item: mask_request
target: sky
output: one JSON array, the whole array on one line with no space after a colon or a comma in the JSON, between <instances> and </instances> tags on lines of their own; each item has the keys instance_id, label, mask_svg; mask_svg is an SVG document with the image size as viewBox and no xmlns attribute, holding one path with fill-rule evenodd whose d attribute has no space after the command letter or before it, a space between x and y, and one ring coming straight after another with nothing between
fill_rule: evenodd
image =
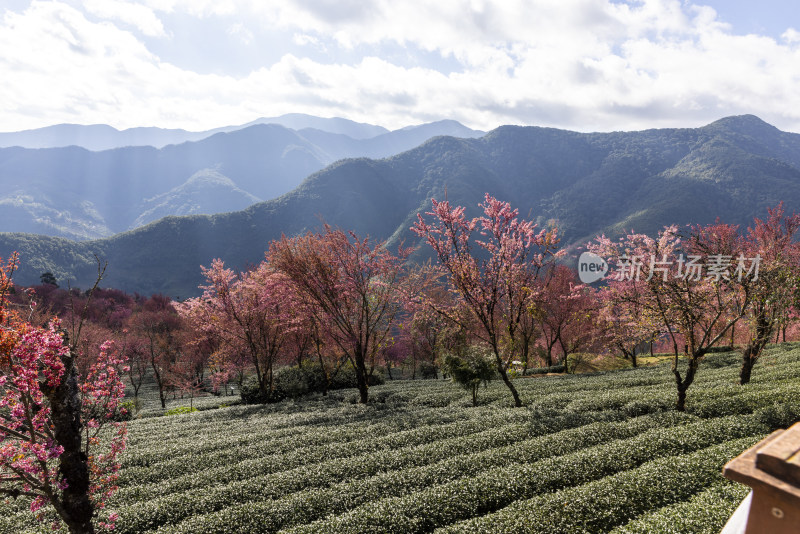
<instances>
[{"instance_id":1,"label":"sky","mask_svg":"<svg viewBox=\"0 0 800 534\"><path fill-rule=\"evenodd\" d=\"M401 0L3 0L0 4L0 131L16 131L61 123L108 124L118 128L153 126L199 131L292 112L344 118L394 128L449 118L486 131L503 124L539 125L581 131L609 131L700 126L729 115L752 113L783 130L800 132L800 11L792 0Z\"/></svg>"}]
</instances>

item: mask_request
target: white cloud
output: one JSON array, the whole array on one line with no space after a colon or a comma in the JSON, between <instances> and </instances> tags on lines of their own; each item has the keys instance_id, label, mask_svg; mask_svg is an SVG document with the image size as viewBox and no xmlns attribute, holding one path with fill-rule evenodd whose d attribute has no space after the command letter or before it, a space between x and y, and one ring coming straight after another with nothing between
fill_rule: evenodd
<instances>
[{"instance_id":1,"label":"white cloud","mask_svg":"<svg viewBox=\"0 0 800 534\"><path fill-rule=\"evenodd\" d=\"M782 39L788 43L795 43L800 42L800 32L793 28L789 28L781 35Z\"/></svg>"},{"instance_id":2,"label":"white cloud","mask_svg":"<svg viewBox=\"0 0 800 534\"><path fill-rule=\"evenodd\" d=\"M315 46L319 45L319 39L311 35L306 34L302 33L295 33L292 39L294 43L300 46L314 45Z\"/></svg>"},{"instance_id":3,"label":"white cloud","mask_svg":"<svg viewBox=\"0 0 800 534\"><path fill-rule=\"evenodd\" d=\"M120 127L151 125L200 129L249 121L256 117L297 111L327 116L342 116L392 127L449 117L486 130L503 123L528 123L584 130L608 130L699 125L729 114L754 113L784 129L800 131L800 34L789 27L779 41L768 37L734 35L710 7L673 0L614 2L603 0L442 0L438 2L376 0L365 9L363 1L289 0L281 2L194 0L143 0L143 4L108 1L87 4L86 10L105 20L92 22L78 9L60 2L35 2L23 13L6 12L0 24L0 129L9 130L61 122L104 122ZM166 15L214 21L242 42L241 53L258 53L259 34L281 31L289 35L280 59L242 76L197 73L159 58L118 21L152 37L170 33ZM400 49L422 61L400 61L387 51Z\"/></svg>"},{"instance_id":4,"label":"white cloud","mask_svg":"<svg viewBox=\"0 0 800 534\"><path fill-rule=\"evenodd\" d=\"M120 0L83 0L82 4L86 11L98 17L113 20L117 20L135 27L145 35L155 37L165 36L164 28L162 23L151 8L137 3Z\"/></svg>"},{"instance_id":5,"label":"white cloud","mask_svg":"<svg viewBox=\"0 0 800 534\"><path fill-rule=\"evenodd\" d=\"M228 34L236 36L242 44L249 45L253 43L254 39L254 34L245 26L241 23L236 23L229 26L227 30Z\"/></svg>"}]
</instances>

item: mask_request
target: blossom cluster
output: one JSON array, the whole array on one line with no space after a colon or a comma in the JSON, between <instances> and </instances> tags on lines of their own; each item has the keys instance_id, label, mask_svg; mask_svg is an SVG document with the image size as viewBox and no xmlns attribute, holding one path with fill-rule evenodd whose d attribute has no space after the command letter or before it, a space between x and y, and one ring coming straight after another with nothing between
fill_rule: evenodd
<instances>
[{"instance_id":1,"label":"blossom cluster","mask_svg":"<svg viewBox=\"0 0 800 534\"><path fill-rule=\"evenodd\" d=\"M54 319L46 330L18 325L17 333L21 333L10 354L6 354L0 372L0 464L0 482L3 488L33 497L30 510L37 513L48 500L41 492L45 488L65 489L67 481L58 479L57 469L52 461L63 453L63 448L56 441L52 422L50 418L51 410L42 389L54 387L60 382L65 370L62 358L68 350L58 332L59 322Z\"/></svg>"}]
</instances>

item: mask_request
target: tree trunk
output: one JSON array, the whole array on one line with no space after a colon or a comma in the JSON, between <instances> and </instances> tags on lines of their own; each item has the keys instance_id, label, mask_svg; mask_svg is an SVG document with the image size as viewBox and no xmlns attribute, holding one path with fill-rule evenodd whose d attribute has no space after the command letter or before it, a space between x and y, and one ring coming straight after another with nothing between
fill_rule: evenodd
<instances>
[{"instance_id":1,"label":"tree trunk","mask_svg":"<svg viewBox=\"0 0 800 534\"><path fill-rule=\"evenodd\" d=\"M356 356L355 368L360 398L359 402L362 404L368 404L368 383L367 372L363 353Z\"/></svg>"},{"instance_id":2,"label":"tree trunk","mask_svg":"<svg viewBox=\"0 0 800 534\"><path fill-rule=\"evenodd\" d=\"M675 408L677 412L678 411L685 412L686 388L679 384L677 390L677 399Z\"/></svg>"},{"instance_id":3,"label":"tree trunk","mask_svg":"<svg viewBox=\"0 0 800 534\"><path fill-rule=\"evenodd\" d=\"M134 400L138 399L139 395L139 391L142 384L142 382L139 382L137 386L131 379L131 384L134 390Z\"/></svg>"},{"instance_id":4,"label":"tree trunk","mask_svg":"<svg viewBox=\"0 0 800 534\"><path fill-rule=\"evenodd\" d=\"M478 406L477 397L478 387L479 389L479 384L473 384L472 389L472 403L473 407L477 407Z\"/></svg>"},{"instance_id":5,"label":"tree trunk","mask_svg":"<svg viewBox=\"0 0 800 534\"><path fill-rule=\"evenodd\" d=\"M520 360L522 364L522 376L524 376L528 365L527 361L528 359L529 345L529 341L524 335L521 344L521 351Z\"/></svg>"},{"instance_id":6,"label":"tree trunk","mask_svg":"<svg viewBox=\"0 0 800 534\"><path fill-rule=\"evenodd\" d=\"M636 348L634 347L630 354L630 358L632 365L633 368L636 368L638 365L636 352Z\"/></svg>"},{"instance_id":7,"label":"tree trunk","mask_svg":"<svg viewBox=\"0 0 800 534\"><path fill-rule=\"evenodd\" d=\"M545 341L546 347L546 354L545 365L546 367L550 367L553 365L552 350L555 344L555 341L551 342L549 341Z\"/></svg>"},{"instance_id":8,"label":"tree trunk","mask_svg":"<svg viewBox=\"0 0 800 534\"><path fill-rule=\"evenodd\" d=\"M159 392L159 397L162 409L165 409L166 400L165 396L164 387L162 382L160 373L157 368L157 364L153 363L154 375L155 376Z\"/></svg>"},{"instance_id":9,"label":"tree trunk","mask_svg":"<svg viewBox=\"0 0 800 534\"><path fill-rule=\"evenodd\" d=\"M91 534L95 531L91 521L94 511L94 507L89 498L89 477L88 460L81 447L81 435L82 425L80 419L81 407L77 379L77 369L70 365L63 381L48 394L52 411L51 414L56 440L65 449L59 458L59 473L69 484L63 491L58 503L54 503L60 516L72 534Z\"/></svg>"},{"instance_id":10,"label":"tree trunk","mask_svg":"<svg viewBox=\"0 0 800 534\"><path fill-rule=\"evenodd\" d=\"M498 371L503 381L510 391L513 397L515 407L522 407L522 403L518 393L512 382L509 378L507 373L503 362L500 356L495 352L496 359Z\"/></svg>"},{"instance_id":11,"label":"tree trunk","mask_svg":"<svg viewBox=\"0 0 800 534\"><path fill-rule=\"evenodd\" d=\"M315 341L316 348L316 352L318 357L319 364L323 375L323 388L322 395L327 396L330 383L330 379L329 374L325 366L324 359L321 352L321 344L319 341Z\"/></svg>"},{"instance_id":12,"label":"tree trunk","mask_svg":"<svg viewBox=\"0 0 800 534\"><path fill-rule=\"evenodd\" d=\"M740 376L739 385L745 385L749 383L751 376L752 369L755 362L751 357L751 350L749 346L743 353L742 366L740 372Z\"/></svg>"},{"instance_id":13,"label":"tree trunk","mask_svg":"<svg viewBox=\"0 0 800 534\"><path fill-rule=\"evenodd\" d=\"M739 384L742 386L750 382L752 370L759 358L771 335L765 332L763 336L750 342L745 348L742 354L742 367L740 371L740 379Z\"/></svg>"},{"instance_id":14,"label":"tree trunk","mask_svg":"<svg viewBox=\"0 0 800 534\"><path fill-rule=\"evenodd\" d=\"M673 365L673 373L676 380L677 392L676 411L685 411L685 405L687 390L693 382L699 363L699 358L703 356L701 355L690 355L685 377L681 378L680 372L677 368L677 358Z\"/></svg>"}]
</instances>

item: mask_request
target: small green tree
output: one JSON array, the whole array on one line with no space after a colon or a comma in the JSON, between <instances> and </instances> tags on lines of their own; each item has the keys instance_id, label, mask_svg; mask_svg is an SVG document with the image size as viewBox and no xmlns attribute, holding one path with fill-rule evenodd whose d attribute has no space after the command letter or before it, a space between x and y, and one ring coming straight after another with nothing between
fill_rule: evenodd
<instances>
[{"instance_id":1,"label":"small green tree","mask_svg":"<svg viewBox=\"0 0 800 534\"><path fill-rule=\"evenodd\" d=\"M486 350L478 346L473 346L468 349L463 357L452 354L445 355L444 367L447 373L451 375L454 381L465 389L471 391L473 406L477 406L477 391L481 383L486 384L496 376L496 372L494 359L488 354Z\"/></svg>"},{"instance_id":2,"label":"small green tree","mask_svg":"<svg viewBox=\"0 0 800 534\"><path fill-rule=\"evenodd\" d=\"M48 271L41 274L40 277L40 281L42 285L52 285L59 288L56 277L52 273Z\"/></svg>"}]
</instances>

